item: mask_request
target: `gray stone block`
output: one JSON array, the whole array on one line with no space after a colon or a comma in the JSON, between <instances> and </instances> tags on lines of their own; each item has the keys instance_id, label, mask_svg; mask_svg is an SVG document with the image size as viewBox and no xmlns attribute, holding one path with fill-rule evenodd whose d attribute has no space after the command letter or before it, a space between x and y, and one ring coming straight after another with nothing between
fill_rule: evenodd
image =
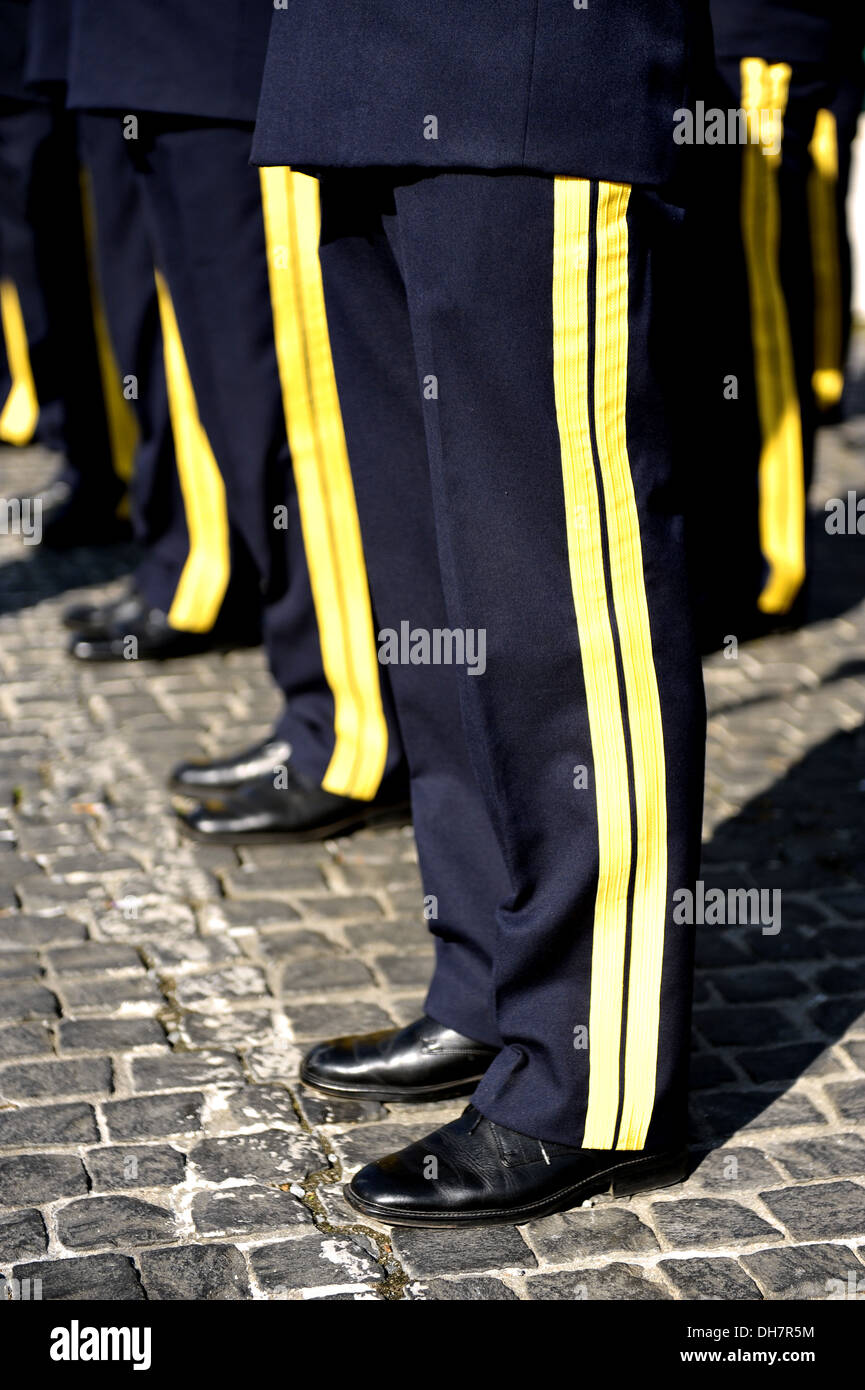
<instances>
[{"instance_id":1,"label":"gray stone block","mask_svg":"<svg viewBox=\"0 0 865 1390\"><path fill-rule=\"evenodd\" d=\"M840 1239L859 1236L865 1231L865 1188L848 1180L790 1188L785 1191L761 1192L761 1198L777 1220L785 1226L795 1240L811 1240Z\"/></svg>"},{"instance_id":2,"label":"gray stone block","mask_svg":"<svg viewBox=\"0 0 865 1390\"><path fill-rule=\"evenodd\" d=\"M697 1301L757 1301L761 1299L761 1291L735 1260L723 1257L699 1259L670 1259L659 1262L658 1267L672 1283L681 1299Z\"/></svg>"},{"instance_id":3,"label":"gray stone block","mask_svg":"<svg viewBox=\"0 0 865 1390\"><path fill-rule=\"evenodd\" d=\"M6 1214L0 1213L0 1262L7 1263L40 1255L47 1249L47 1235L41 1214L37 1210L29 1209Z\"/></svg>"},{"instance_id":4,"label":"gray stone block","mask_svg":"<svg viewBox=\"0 0 865 1390\"><path fill-rule=\"evenodd\" d=\"M132 1260L125 1255L107 1253L86 1257L47 1261L16 1266L12 1273L17 1280L41 1281L41 1297L43 1301L143 1301L145 1296Z\"/></svg>"},{"instance_id":5,"label":"gray stone block","mask_svg":"<svg viewBox=\"0 0 865 1390\"><path fill-rule=\"evenodd\" d=\"M93 1107L83 1102L43 1107L29 1107L0 1112L0 1147L14 1148L58 1144L76 1144L96 1141L99 1137Z\"/></svg>"},{"instance_id":6,"label":"gray stone block","mask_svg":"<svg viewBox=\"0 0 865 1390\"><path fill-rule=\"evenodd\" d=\"M88 1181L82 1162L77 1156L66 1154L38 1153L0 1157L0 1206L13 1207L50 1202L62 1197L76 1196L88 1191Z\"/></svg>"},{"instance_id":7,"label":"gray stone block","mask_svg":"<svg viewBox=\"0 0 865 1390\"><path fill-rule=\"evenodd\" d=\"M690 1198L651 1203L651 1218L666 1245L675 1249L709 1249L759 1241L781 1240L783 1235L761 1217L735 1201L712 1198Z\"/></svg>"},{"instance_id":8,"label":"gray stone block","mask_svg":"<svg viewBox=\"0 0 865 1390\"><path fill-rule=\"evenodd\" d=\"M196 1230L203 1235L241 1235L276 1231L300 1225L312 1225L312 1217L309 1209L290 1193L276 1189L257 1186L241 1186L197 1194L193 1203L193 1217Z\"/></svg>"},{"instance_id":9,"label":"gray stone block","mask_svg":"<svg viewBox=\"0 0 865 1390\"><path fill-rule=\"evenodd\" d=\"M158 1301L221 1301L244 1300L251 1297L246 1266L241 1252L231 1245L210 1244L202 1246L187 1245L174 1248L143 1251L139 1259L148 1299Z\"/></svg>"},{"instance_id":10,"label":"gray stone block","mask_svg":"<svg viewBox=\"0 0 865 1390\"><path fill-rule=\"evenodd\" d=\"M58 1211L56 1219L59 1239L69 1249L93 1249L110 1246L126 1252L139 1246L156 1244L174 1238L177 1233L173 1216L166 1208L126 1196L93 1196L74 1201Z\"/></svg>"},{"instance_id":11,"label":"gray stone block","mask_svg":"<svg viewBox=\"0 0 865 1390\"><path fill-rule=\"evenodd\" d=\"M109 1102L103 1108L111 1139L122 1140L168 1137L174 1135L196 1133L201 1127L201 1115L204 1098L200 1093L165 1093Z\"/></svg>"},{"instance_id":12,"label":"gray stone block","mask_svg":"<svg viewBox=\"0 0 865 1390\"><path fill-rule=\"evenodd\" d=\"M94 1191L108 1193L127 1189L168 1188L183 1182L185 1175L185 1159L183 1154L169 1145L111 1146L89 1150L86 1155L86 1166L92 1180Z\"/></svg>"}]
</instances>

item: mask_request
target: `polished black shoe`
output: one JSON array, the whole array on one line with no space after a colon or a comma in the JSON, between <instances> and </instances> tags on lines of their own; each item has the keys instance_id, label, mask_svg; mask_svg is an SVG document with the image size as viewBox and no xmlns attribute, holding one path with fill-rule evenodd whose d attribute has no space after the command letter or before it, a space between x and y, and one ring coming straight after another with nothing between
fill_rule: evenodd
<instances>
[{"instance_id":1,"label":"polished black shoe","mask_svg":"<svg viewBox=\"0 0 865 1390\"><path fill-rule=\"evenodd\" d=\"M169 778L169 788L183 794L200 798L213 792L233 791L250 781L273 774L276 769L287 764L291 756L291 746L284 740L271 737L233 756L211 761L193 760L181 763L175 767Z\"/></svg>"},{"instance_id":2,"label":"polished black shoe","mask_svg":"<svg viewBox=\"0 0 865 1390\"><path fill-rule=\"evenodd\" d=\"M116 598L100 603L80 603L69 606L62 615L63 625L81 637L102 637L109 636L113 626L138 620L142 600L135 587L131 587Z\"/></svg>"},{"instance_id":3,"label":"polished black shoe","mask_svg":"<svg viewBox=\"0 0 865 1390\"><path fill-rule=\"evenodd\" d=\"M581 1149L534 1139L489 1121L470 1104L460 1118L398 1152L363 1167L343 1190L348 1202L357 1212L389 1224L446 1228L523 1223L576 1206L595 1195L623 1196L673 1185L686 1177L687 1149L659 1153Z\"/></svg>"},{"instance_id":4,"label":"polished black shoe","mask_svg":"<svg viewBox=\"0 0 865 1390\"><path fill-rule=\"evenodd\" d=\"M305 1083L331 1096L356 1099L414 1102L437 1101L471 1093L497 1054L497 1049L464 1036L426 1017L406 1027L363 1035L343 1037L316 1045L303 1060L299 1074Z\"/></svg>"},{"instance_id":5,"label":"polished black shoe","mask_svg":"<svg viewBox=\"0 0 865 1390\"><path fill-rule=\"evenodd\" d=\"M70 642L69 653L80 661L95 663L136 660L166 660L213 651L225 651L258 644L259 636L257 625L248 633L240 633L219 625L204 633L185 632L172 627L163 611L149 605L143 596L139 595L112 617L105 629L91 634L75 634Z\"/></svg>"},{"instance_id":6,"label":"polished black shoe","mask_svg":"<svg viewBox=\"0 0 865 1390\"><path fill-rule=\"evenodd\" d=\"M114 509L116 502L106 504L106 499L81 488L74 488L63 479L57 479L40 494L42 509L41 543L46 547L55 550L64 550L78 546L99 546L117 543L131 539L131 527L128 521L118 518Z\"/></svg>"},{"instance_id":7,"label":"polished black shoe","mask_svg":"<svg viewBox=\"0 0 865 1390\"><path fill-rule=\"evenodd\" d=\"M278 784L274 769L221 796L209 797L190 812L176 809L182 830L194 839L208 843L231 844L268 844L321 839L352 832L366 826L405 823L409 815L408 795L403 782L393 789L383 788L376 800L368 802L330 794L315 781L305 778L289 761L281 766Z\"/></svg>"}]
</instances>

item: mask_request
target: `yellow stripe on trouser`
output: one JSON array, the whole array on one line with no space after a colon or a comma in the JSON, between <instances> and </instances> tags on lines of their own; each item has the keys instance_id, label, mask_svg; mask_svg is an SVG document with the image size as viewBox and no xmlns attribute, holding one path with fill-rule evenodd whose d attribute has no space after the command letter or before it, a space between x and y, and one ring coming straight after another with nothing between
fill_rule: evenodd
<instances>
[{"instance_id":1,"label":"yellow stripe on trouser","mask_svg":"<svg viewBox=\"0 0 865 1390\"><path fill-rule=\"evenodd\" d=\"M789 322L779 271L780 205L777 175L781 157L772 147L779 147L791 70L788 64L767 65L762 59L748 58L741 62L742 105L746 112L749 142L743 146L741 221L750 294L752 339L761 440L759 471L759 524L761 547L769 568L768 579L758 601L761 611L776 614L788 612L805 578L805 498L802 429Z\"/></svg>"},{"instance_id":2,"label":"yellow stripe on trouser","mask_svg":"<svg viewBox=\"0 0 865 1390\"><path fill-rule=\"evenodd\" d=\"M113 467L118 477L128 485L131 479L139 434L137 421L133 409L123 393L121 376L110 335L99 279L96 229L91 182L88 171L82 167L80 174L82 213L91 301L91 309ZM128 499L125 494L117 509L119 514L128 516Z\"/></svg>"},{"instance_id":3,"label":"yellow stripe on trouser","mask_svg":"<svg viewBox=\"0 0 865 1390\"><path fill-rule=\"evenodd\" d=\"M599 463L603 485L613 598L620 642L632 752L636 822L636 850L628 994L623 1108L617 1145L618 1149L643 1148L654 1102L667 887L667 831L665 757L659 692L654 664L639 524L626 440L626 408L628 348L628 237L627 214L630 190L625 186L600 184L598 204L594 404Z\"/></svg>"},{"instance_id":4,"label":"yellow stripe on trouser","mask_svg":"<svg viewBox=\"0 0 865 1390\"><path fill-rule=\"evenodd\" d=\"M164 278L157 270L156 283L163 342L169 409L179 478L186 516L189 544L189 551L168 616L172 627L191 632L207 632L214 626L228 585L230 574L229 532L224 484L200 419L172 300Z\"/></svg>"},{"instance_id":5,"label":"yellow stripe on trouser","mask_svg":"<svg viewBox=\"0 0 865 1390\"><path fill-rule=\"evenodd\" d=\"M838 147L836 122L833 112L822 108L817 114L809 149L811 164L807 187L814 284L814 338L815 356L812 385L818 409L824 410L838 404L843 391L842 296L839 252L837 198L838 172Z\"/></svg>"},{"instance_id":6,"label":"yellow stripe on trouser","mask_svg":"<svg viewBox=\"0 0 865 1390\"><path fill-rule=\"evenodd\" d=\"M612 1148L618 1108L620 1052L631 840L627 760L614 645L606 591L600 509L592 454L589 417L587 304L590 184L584 180L556 179L555 184L553 294L555 400L562 458L570 573L575 606L592 747L598 827L599 872L594 919L589 1028L590 1040L590 1077L584 1147Z\"/></svg>"},{"instance_id":7,"label":"yellow stripe on trouser","mask_svg":"<svg viewBox=\"0 0 865 1390\"><path fill-rule=\"evenodd\" d=\"M357 511L331 353L318 252L320 213L317 181L281 167L260 170L276 348L306 556L319 632L324 673L334 698L335 747L322 784L327 791L370 801L379 789L387 755L388 734L382 706L374 628Z\"/></svg>"},{"instance_id":8,"label":"yellow stripe on trouser","mask_svg":"<svg viewBox=\"0 0 865 1390\"><path fill-rule=\"evenodd\" d=\"M590 1069L584 1148L613 1148L619 1107L628 893L632 862L632 830L624 720L628 718L633 761L636 844L623 1112L617 1147L637 1150L644 1145L654 1102L667 879L665 766L659 695L653 660L639 526L627 451L625 422L628 340L628 187L600 184L596 225L596 271L594 401L589 400L589 323L588 286L591 185L582 179L555 180L553 294L555 399L562 456L569 559L594 763L599 859L594 917L589 1021ZM604 565L604 527L627 698L627 713L620 690ZM590 439L590 408L594 413L603 501L602 514Z\"/></svg>"},{"instance_id":9,"label":"yellow stripe on trouser","mask_svg":"<svg viewBox=\"0 0 865 1390\"><path fill-rule=\"evenodd\" d=\"M38 420L39 408L29 353L25 326L17 289L11 279L0 280L0 316L11 380L10 390L0 413L0 441L17 446L27 445L33 438Z\"/></svg>"}]
</instances>

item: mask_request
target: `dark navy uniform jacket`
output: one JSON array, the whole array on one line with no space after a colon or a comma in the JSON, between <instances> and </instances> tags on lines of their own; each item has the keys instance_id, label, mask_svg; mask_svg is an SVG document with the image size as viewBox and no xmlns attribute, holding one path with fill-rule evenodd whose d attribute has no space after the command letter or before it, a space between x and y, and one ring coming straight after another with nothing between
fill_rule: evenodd
<instances>
[{"instance_id":1,"label":"dark navy uniform jacket","mask_svg":"<svg viewBox=\"0 0 865 1390\"><path fill-rule=\"evenodd\" d=\"M679 147L673 141L674 112L688 103L692 64L709 30L704 0L589 0L585 8L575 9L574 0L286 0L287 8L274 10L253 158L263 164L289 163L302 167L414 165L471 169L512 168L657 185L669 179Z\"/></svg>"},{"instance_id":2,"label":"dark navy uniform jacket","mask_svg":"<svg viewBox=\"0 0 865 1390\"><path fill-rule=\"evenodd\" d=\"M32 95L27 89L24 80L24 73L27 39L28 13L29 8L27 0L0 0L0 97L11 98L18 100L31 99Z\"/></svg>"},{"instance_id":3,"label":"dark navy uniform jacket","mask_svg":"<svg viewBox=\"0 0 865 1390\"><path fill-rule=\"evenodd\" d=\"M70 15L71 0L30 0L30 18L25 79L29 86L37 88L66 83L67 77Z\"/></svg>"},{"instance_id":4,"label":"dark navy uniform jacket","mask_svg":"<svg viewBox=\"0 0 865 1390\"><path fill-rule=\"evenodd\" d=\"M143 111L235 121L254 121L272 9L272 0L104 0L74 0L69 75L69 105L82 108Z\"/></svg>"},{"instance_id":5,"label":"dark navy uniform jacket","mask_svg":"<svg viewBox=\"0 0 865 1390\"><path fill-rule=\"evenodd\" d=\"M761 57L768 61L783 61L800 64L844 64L857 57L865 40L865 0L710 0L716 51L720 57Z\"/></svg>"}]
</instances>

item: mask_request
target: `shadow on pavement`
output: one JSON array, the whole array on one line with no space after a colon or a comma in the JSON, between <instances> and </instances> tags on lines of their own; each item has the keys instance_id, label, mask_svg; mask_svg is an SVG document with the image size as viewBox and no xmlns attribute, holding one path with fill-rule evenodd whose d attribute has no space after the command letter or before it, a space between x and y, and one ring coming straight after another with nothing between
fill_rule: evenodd
<instances>
[{"instance_id":1,"label":"shadow on pavement","mask_svg":"<svg viewBox=\"0 0 865 1390\"><path fill-rule=\"evenodd\" d=\"M707 888L780 889L780 931L765 933L761 925L697 926L697 984L692 1089L695 1138L719 1143L753 1122L754 1129L820 1122L805 1096L786 1097L771 1117L763 1114L865 1011L865 725L853 731L837 733L798 762L781 780L720 827L704 851L702 877ZM745 1083L732 1065L734 1061L748 1079ZM814 1075L827 1070L818 1062Z\"/></svg>"}]
</instances>

